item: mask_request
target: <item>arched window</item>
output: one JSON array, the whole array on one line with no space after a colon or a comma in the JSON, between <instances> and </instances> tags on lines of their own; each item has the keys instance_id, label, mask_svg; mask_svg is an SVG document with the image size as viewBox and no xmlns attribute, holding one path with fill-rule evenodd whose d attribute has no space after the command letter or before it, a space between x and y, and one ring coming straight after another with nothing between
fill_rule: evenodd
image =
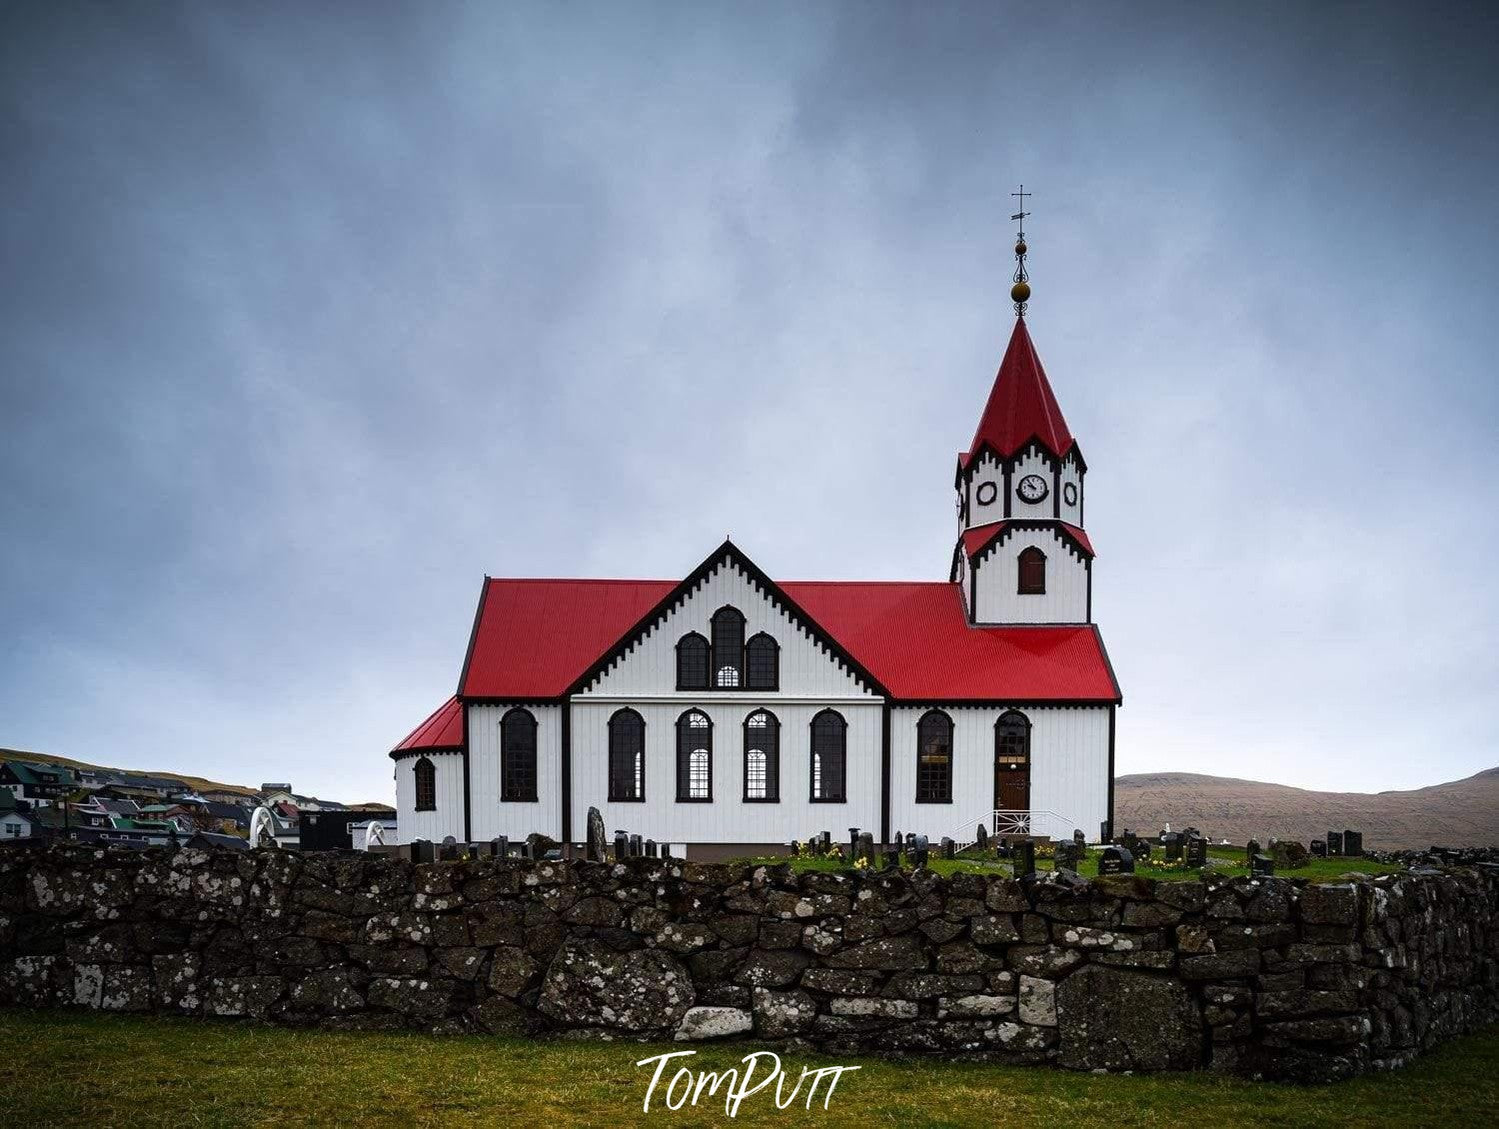
<instances>
[{"instance_id":1,"label":"arched window","mask_svg":"<svg viewBox=\"0 0 1499 1129\"><path fill-rule=\"evenodd\" d=\"M746 686L752 690L778 690L778 644L771 636L762 632L751 637L746 644Z\"/></svg>"},{"instance_id":2,"label":"arched window","mask_svg":"<svg viewBox=\"0 0 1499 1129\"><path fill-rule=\"evenodd\" d=\"M717 688L740 688L744 683L743 673L745 619L736 608L726 606L715 612L712 621L712 652L713 686Z\"/></svg>"},{"instance_id":3,"label":"arched window","mask_svg":"<svg viewBox=\"0 0 1499 1129\"><path fill-rule=\"evenodd\" d=\"M764 709L751 713L745 720L745 735L744 802L779 802L779 722L774 714Z\"/></svg>"},{"instance_id":4,"label":"arched window","mask_svg":"<svg viewBox=\"0 0 1499 1129\"><path fill-rule=\"evenodd\" d=\"M693 632L684 636L677 644L677 690L704 690L709 688L709 643L701 634Z\"/></svg>"},{"instance_id":5,"label":"arched window","mask_svg":"<svg viewBox=\"0 0 1499 1129\"><path fill-rule=\"evenodd\" d=\"M822 710L813 719L811 725L811 775L810 798L812 802L846 802L846 721L836 710Z\"/></svg>"},{"instance_id":6,"label":"arched window","mask_svg":"<svg viewBox=\"0 0 1499 1129\"><path fill-rule=\"evenodd\" d=\"M413 775L415 790L415 811L436 811L435 792L435 768L431 760L424 756L419 759L413 767Z\"/></svg>"},{"instance_id":7,"label":"arched window","mask_svg":"<svg viewBox=\"0 0 1499 1129\"><path fill-rule=\"evenodd\" d=\"M681 715L677 723L677 802L710 802L712 798L712 726L708 717L699 710L690 710Z\"/></svg>"},{"instance_id":8,"label":"arched window","mask_svg":"<svg viewBox=\"0 0 1499 1129\"><path fill-rule=\"evenodd\" d=\"M952 764L953 722L947 714L939 710L931 710L922 716L918 724L917 736L916 803L952 803Z\"/></svg>"},{"instance_id":9,"label":"arched window","mask_svg":"<svg viewBox=\"0 0 1499 1129\"><path fill-rule=\"evenodd\" d=\"M537 798L537 724L533 715L526 709L516 708L506 712L501 721L501 801L506 802L535 802Z\"/></svg>"},{"instance_id":10,"label":"arched window","mask_svg":"<svg viewBox=\"0 0 1499 1129\"><path fill-rule=\"evenodd\" d=\"M638 802L644 800L644 743L645 725L641 715L628 708L616 711L609 720L608 783L608 799L613 802Z\"/></svg>"},{"instance_id":11,"label":"arched window","mask_svg":"<svg viewBox=\"0 0 1499 1129\"><path fill-rule=\"evenodd\" d=\"M1046 556L1040 549L1033 546L1022 550L1018 558L1018 594L1044 594L1046 590Z\"/></svg>"},{"instance_id":12,"label":"arched window","mask_svg":"<svg viewBox=\"0 0 1499 1129\"><path fill-rule=\"evenodd\" d=\"M1009 772L1028 771L1030 758L1030 723L1024 715L1015 711L1008 711L996 721L996 765L1000 771Z\"/></svg>"}]
</instances>

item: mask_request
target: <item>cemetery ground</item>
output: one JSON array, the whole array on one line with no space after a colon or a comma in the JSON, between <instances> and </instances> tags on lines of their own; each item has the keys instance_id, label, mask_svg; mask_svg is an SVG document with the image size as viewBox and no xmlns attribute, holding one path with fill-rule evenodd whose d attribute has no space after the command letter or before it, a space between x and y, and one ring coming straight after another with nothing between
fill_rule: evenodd
<instances>
[{"instance_id":1,"label":"cemetery ground","mask_svg":"<svg viewBox=\"0 0 1499 1129\"><path fill-rule=\"evenodd\" d=\"M730 1123L721 1096L672 1112L659 1105L666 1074L647 1115L641 1109L652 1068L633 1065L648 1056L687 1049L681 1044L528 1040L393 1032L323 1032L177 1019L69 1012L0 1010L0 1092L11 1124L193 1125L302 1124L788 1125L815 1119L829 1125L930 1126L1008 1125L1129 1127L1150 1125L1261 1126L1499 1124L1499 1028L1454 1041L1420 1057L1406 1069L1318 1087L1260 1083L1203 1073L1141 1076L1080 1074L1048 1069L930 1060L833 1059L779 1049L793 1080L803 1066L856 1065L861 1069L842 1075L827 1111L796 1104L778 1111L766 1090L746 1100ZM722 1071L738 1066L749 1044L693 1045L692 1069Z\"/></svg>"}]
</instances>

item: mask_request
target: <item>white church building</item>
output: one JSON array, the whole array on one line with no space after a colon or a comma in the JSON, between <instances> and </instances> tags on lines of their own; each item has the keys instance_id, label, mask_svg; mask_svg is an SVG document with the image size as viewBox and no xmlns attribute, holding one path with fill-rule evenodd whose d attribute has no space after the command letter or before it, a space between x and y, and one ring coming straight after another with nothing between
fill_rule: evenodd
<instances>
[{"instance_id":1,"label":"white church building","mask_svg":"<svg viewBox=\"0 0 1499 1129\"><path fill-rule=\"evenodd\" d=\"M1080 827L1092 841L1112 819L1115 715L1122 698L1092 612L1093 547L1085 530L1085 462L1058 406L1022 316L1018 320L971 443L956 459L957 536L946 581L775 581L727 541L682 580L485 578L456 693L393 749L400 841L475 841L540 832L567 844L585 840L589 807L598 807L606 825L670 844L687 858L712 859L786 851L790 841L827 829L837 841L855 826L888 843L897 831L972 841L975 827L1064 838Z\"/></svg>"}]
</instances>

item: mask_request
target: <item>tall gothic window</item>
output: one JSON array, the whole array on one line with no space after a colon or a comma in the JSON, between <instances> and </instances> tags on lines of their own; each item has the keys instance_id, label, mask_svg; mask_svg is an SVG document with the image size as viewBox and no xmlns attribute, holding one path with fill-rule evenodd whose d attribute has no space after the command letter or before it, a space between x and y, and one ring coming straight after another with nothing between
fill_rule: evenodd
<instances>
[{"instance_id":1,"label":"tall gothic window","mask_svg":"<svg viewBox=\"0 0 1499 1129\"><path fill-rule=\"evenodd\" d=\"M947 714L938 710L931 710L920 718L917 733L916 797L917 803L952 803L952 764L953 722Z\"/></svg>"},{"instance_id":2,"label":"tall gothic window","mask_svg":"<svg viewBox=\"0 0 1499 1129\"><path fill-rule=\"evenodd\" d=\"M501 800L507 802L533 802L537 800L537 721L527 709L517 708L507 712L501 720Z\"/></svg>"},{"instance_id":3,"label":"tall gothic window","mask_svg":"<svg viewBox=\"0 0 1499 1129\"><path fill-rule=\"evenodd\" d=\"M1040 549L1035 547L1026 547L1018 556L1018 594L1044 594L1046 590L1046 556Z\"/></svg>"},{"instance_id":4,"label":"tall gothic window","mask_svg":"<svg viewBox=\"0 0 1499 1129\"><path fill-rule=\"evenodd\" d=\"M701 634L694 632L683 637L677 644L677 690L704 690L709 688L709 643Z\"/></svg>"},{"instance_id":5,"label":"tall gothic window","mask_svg":"<svg viewBox=\"0 0 1499 1129\"><path fill-rule=\"evenodd\" d=\"M771 636L762 632L751 637L746 644L746 683L750 690L778 690L778 644Z\"/></svg>"},{"instance_id":6,"label":"tall gothic window","mask_svg":"<svg viewBox=\"0 0 1499 1129\"><path fill-rule=\"evenodd\" d=\"M724 607L715 612L712 621L712 648L713 686L717 688L740 688L744 683L743 675L745 619L736 608Z\"/></svg>"},{"instance_id":7,"label":"tall gothic window","mask_svg":"<svg viewBox=\"0 0 1499 1129\"><path fill-rule=\"evenodd\" d=\"M811 725L811 778L810 797L813 802L844 802L846 798L846 721L836 710L822 710L813 719Z\"/></svg>"},{"instance_id":8,"label":"tall gothic window","mask_svg":"<svg viewBox=\"0 0 1499 1129\"><path fill-rule=\"evenodd\" d=\"M745 722L745 737L744 798L746 802L779 802L779 723L774 714L764 709L750 713Z\"/></svg>"},{"instance_id":9,"label":"tall gothic window","mask_svg":"<svg viewBox=\"0 0 1499 1129\"><path fill-rule=\"evenodd\" d=\"M645 724L640 714L630 709L619 709L609 719L608 754L608 799L615 802L635 802L644 800L644 744Z\"/></svg>"},{"instance_id":10,"label":"tall gothic window","mask_svg":"<svg viewBox=\"0 0 1499 1129\"><path fill-rule=\"evenodd\" d=\"M413 775L415 790L415 811L435 811L435 768L432 761L424 756L419 759L413 767Z\"/></svg>"},{"instance_id":11,"label":"tall gothic window","mask_svg":"<svg viewBox=\"0 0 1499 1129\"><path fill-rule=\"evenodd\" d=\"M688 710L677 721L677 801L682 802L712 801L712 726L707 716L699 710Z\"/></svg>"}]
</instances>

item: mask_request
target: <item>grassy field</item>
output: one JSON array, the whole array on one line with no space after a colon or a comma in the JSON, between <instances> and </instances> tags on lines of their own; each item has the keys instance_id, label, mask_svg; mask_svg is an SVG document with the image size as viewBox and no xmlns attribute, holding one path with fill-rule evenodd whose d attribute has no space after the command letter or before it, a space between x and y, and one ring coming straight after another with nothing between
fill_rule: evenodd
<instances>
[{"instance_id":1,"label":"grassy field","mask_svg":"<svg viewBox=\"0 0 1499 1129\"><path fill-rule=\"evenodd\" d=\"M1379 863L1369 859L1314 859L1302 867L1278 869L1277 877L1303 878L1315 881L1331 881L1351 872L1375 875L1399 872L1403 868L1398 865ZM1009 875L1014 871L1009 863L991 858L982 860L966 857L949 860L929 857L929 869L944 875L962 872ZM1210 847L1208 851L1210 872L1215 875L1246 876L1248 872L1243 847ZM836 871L847 868L842 859L817 857L767 858L737 860L757 864L791 863L795 870ZM1141 876L1164 880L1197 880L1204 872L1179 866L1152 865L1148 862L1137 862L1136 873ZM1100 851L1091 847L1077 869L1081 875L1091 876L1097 875ZM1052 869L1051 858L1037 857L1037 868L1043 871ZM909 856L902 855L902 866L910 866Z\"/></svg>"},{"instance_id":2,"label":"grassy field","mask_svg":"<svg viewBox=\"0 0 1499 1129\"><path fill-rule=\"evenodd\" d=\"M316 1124L412 1125L703 1125L728 1123L721 1094L671 1112L660 1101L674 1065L664 1074L648 1115L641 1110L654 1065L636 1068L636 1061L684 1046L424 1036L404 1033L326 1033L166 1019L55 1012L0 1011L0 1093L11 1124L171 1125ZM1233 1080L1205 1074L1105 1076L939 1061L820 1060L787 1051L782 1055L793 1082L805 1065L859 1065L840 1079L825 1112L819 1099L808 1114L801 1098L779 1111L771 1098L775 1086L745 1100L734 1123L755 1126L817 1121L831 1125L928 1126L1278 1126L1499 1124L1499 1029L1441 1047L1405 1070L1328 1086L1298 1087ZM748 1046L703 1047L691 1061L694 1069L724 1070L738 1065Z\"/></svg>"}]
</instances>

